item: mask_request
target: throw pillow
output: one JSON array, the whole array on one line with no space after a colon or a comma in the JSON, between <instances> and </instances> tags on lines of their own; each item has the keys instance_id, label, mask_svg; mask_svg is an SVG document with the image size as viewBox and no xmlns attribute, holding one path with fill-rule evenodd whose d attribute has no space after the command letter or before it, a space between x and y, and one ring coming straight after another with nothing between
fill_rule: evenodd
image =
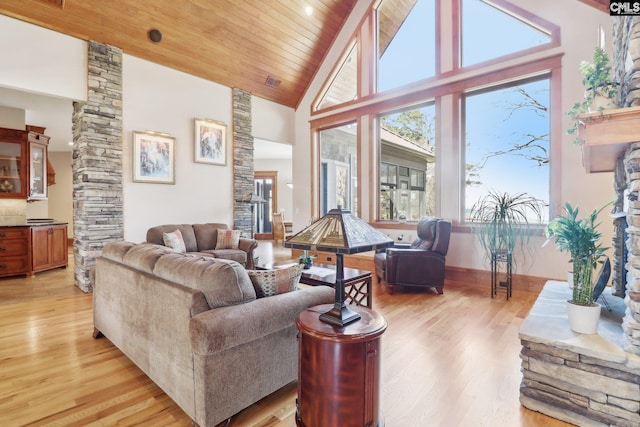
<instances>
[{"instance_id":1,"label":"throw pillow","mask_svg":"<svg viewBox=\"0 0 640 427\"><path fill-rule=\"evenodd\" d=\"M240 230L231 230L217 229L217 241L215 249L238 249L239 242L240 236Z\"/></svg>"},{"instance_id":2,"label":"throw pillow","mask_svg":"<svg viewBox=\"0 0 640 427\"><path fill-rule=\"evenodd\" d=\"M249 277L253 284L258 298L271 296L289 292L296 290L298 282L301 276L303 268L303 264L297 264L287 268L268 270L247 270Z\"/></svg>"},{"instance_id":3,"label":"throw pillow","mask_svg":"<svg viewBox=\"0 0 640 427\"><path fill-rule=\"evenodd\" d=\"M186 253L186 248L182 234L177 228L176 230L170 233L163 233L163 239L165 246L166 246L179 253Z\"/></svg>"}]
</instances>

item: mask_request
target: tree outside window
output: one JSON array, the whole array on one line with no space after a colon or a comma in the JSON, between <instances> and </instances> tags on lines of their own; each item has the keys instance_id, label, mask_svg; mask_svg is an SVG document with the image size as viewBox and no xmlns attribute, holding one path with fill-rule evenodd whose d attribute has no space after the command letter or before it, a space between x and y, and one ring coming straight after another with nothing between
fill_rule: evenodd
<instances>
[{"instance_id":1,"label":"tree outside window","mask_svg":"<svg viewBox=\"0 0 640 427\"><path fill-rule=\"evenodd\" d=\"M358 165L356 127L354 123L320 131L320 216L324 215L330 210L340 206L349 210L353 213L357 212L357 169Z\"/></svg>"},{"instance_id":2,"label":"tree outside window","mask_svg":"<svg viewBox=\"0 0 640 427\"><path fill-rule=\"evenodd\" d=\"M466 169L465 192L465 219L467 219L470 207L490 192L515 194L525 192L548 205L550 180L549 169L549 78L536 81L523 83L508 87L498 87L464 96L465 162Z\"/></svg>"},{"instance_id":3,"label":"tree outside window","mask_svg":"<svg viewBox=\"0 0 640 427\"><path fill-rule=\"evenodd\" d=\"M379 220L418 221L423 215L435 215L435 164L436 160L435 139L435 108L432 103L418 108L379 116L380 174Z\"/></svg>"}]
</instances>

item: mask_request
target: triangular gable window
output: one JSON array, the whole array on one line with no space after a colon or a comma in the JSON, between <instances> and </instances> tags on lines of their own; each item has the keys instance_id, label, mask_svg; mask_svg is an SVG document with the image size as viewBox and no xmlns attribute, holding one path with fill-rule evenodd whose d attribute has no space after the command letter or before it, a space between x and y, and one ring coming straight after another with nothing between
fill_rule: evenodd
<instances>
[{"instance_id":1,"label":"triangular gable window","mask_svg":"<svg viewBox=\"0 0 640 427\"><path fill-rule=\"evenodd\" d=\"M423 79L434 76L436 71L435 0L384 0L378 8L378 92L394 88Z\"/></svg>"},{"instance_id":2,"label":"triangular gable window","mask_svg":"<svg viewBox=\"0 0 640 427\"><path fill-rule=\"evenodd\" d=\"M347 49L346 55L331 77L325 85L326 89L316 106L315 110L319 110L336 105L357 99L358 66L357 68L357 42L354 41L351 47Z\"/></svg>"},{"instance_id":3,"label":"triangular gable window","mask_svg":"<svg viewBox=\"0 0 640 427\"><path fill-rule=\"evenodd\" d=\"M462 65L467 66L545 44L551 42L551 36L535 27L495 7L485 0L462 0Z\"/></svg>"}]
</instances>

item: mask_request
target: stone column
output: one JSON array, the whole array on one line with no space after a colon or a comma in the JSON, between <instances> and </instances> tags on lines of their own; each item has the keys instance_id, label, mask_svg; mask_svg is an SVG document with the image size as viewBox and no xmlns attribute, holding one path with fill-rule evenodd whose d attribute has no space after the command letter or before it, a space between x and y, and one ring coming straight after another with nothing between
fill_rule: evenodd
<instances>
[{"instance_id":1,"label":"stone column","mask_svg":"<svg viewBox=\"0 0 640 427\"><path fill-rule=\"evenodd\" d=\"M627 225L627 235L626 288L615 294L624 297L627 308L623 322L624 345L625 351L635 354L640 354L640 142L633 142L624 155L624 167L628 204L626 221ZM632 16L614 17L614 51L613 64L616 77L621 84L621 107L640 106L640 17ZM622 179L616 175L617 181ZM619 195L618 182L616 188ZM624 262L622 259L615 262Z\"/></svg>"},{"instance_id":2,"label":"stone column","mask_svg":"<svg viewBox=\"0 0 640 427\"><path fill-rule=\"evenodd\" d=\"M233 104L232 108L233 122L233 142L234 204L234 229L243 230L244 234L249 235L251 227L251 205L238 201L250 194L254 191L254 140L252 135L251 106L251 93L235 88L233 90Z\"/></svg>"},{"instance_id":3,"label":"stone column","mask_svg":"<svg viewBox=\"0 0 640 427\"><path fill-rule=\"evenodd\" d=\"M90 41L88 48L88 102L74 102L73 135L74 141L72 170L73 176L73 197L75 280L76 286L87 293L93 290L90 280L90 271L106 242L123 239L122 139L122 50L114 47Z\"/></svg>"},{"instance_id":4,"label":"stone column","mask_svg":"<svg viewBox=\"0 0 640 427\"><path fill-rule=\"evenodd\" d=\"M625 159L625 165L627 173L628 191L627 232L628 236L627 243L628 254L627 271L627 282L625 302L627 307L623 320L624 342L625 351L640 355L640 193L640 143L633 143L626 152Z\"/></svg>"}]
</instances>

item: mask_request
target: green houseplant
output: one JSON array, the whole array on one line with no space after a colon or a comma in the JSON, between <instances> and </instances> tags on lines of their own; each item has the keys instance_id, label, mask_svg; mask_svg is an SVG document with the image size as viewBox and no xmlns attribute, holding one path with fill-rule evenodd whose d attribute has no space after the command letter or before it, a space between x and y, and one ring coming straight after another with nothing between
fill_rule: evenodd
<instances>
[{"instance_id":1,"label":"green houseplant","mask_svg":"<svg viewBox=\"0 0 640 427\"><path fill-rule=\"evenodd\" d=\"M532 225L541 223L543 203L538 199L525 193L510 194L491 191L472 206L469 217L472 222L477 224L475 228L481 246L489 258L498 254L511 254L516 246L524 247L532 231Z\"/></svg>"},{"instance_id":2,"label":"green houseplant","mask_svg":"<svg viewBox=\"0 0 640 427\"><path fill-rule=\"evenodd\" d=\"M567 133L571 135L575 135L574 143L580 142L577 135L579 119L579 115L589 112L593 112L600 111L606 108L612 108L617 105L618 87L618 83L611 78L612 71L609 58L605 51L600 47L596 47L594 51L593 62L582 61L579 68L583 76L582 82L585 88L584 100L580 102L576 102L567 113L571 120L572 125L567 129Z\"/></svg>"},{"instance_id":3,"label":"green houseplant","mask_svg":"<svg viewBox=\"0 0 640 427\"><path fill-rule=\"evenodd\" d=\"M312 266L313 262L313 259L317 257L316 255L309 255L309 254L308 250L304 250L302 254L300 254L299 259L299 264L303 264L304 265L303 269L308 269Z\"/></svg>"},{"instance_id":4,"label":"green houseplant","mask_svg":"<svg viewBox=\"0 0 640 427\"><path fill-rule=\"evenodd\" d=\"M603 256L606 249L599 241L601 234L597 229L599 223L596 223L598 215L607 205L598 210L594 210L584 218L578 218L580 208L571 206L568 201L565 205L565 214L554 219L548 224L545 231L549 239L554 241L560 251L569 253L570 261L573 265L574 285L571 303L588 306L593 304L593 293L592 274L598 262Z\"/></svg>"},{"instance_id":5,"label":"green houseplant","mask_svg":"<svg viewBox=\"0 0 640 427\"><path fill-rule=\"evenodd\" d=\"M570 261L573 265L573 288L572 299L567 302L567 308L571 329L576 332L593 334L597 332L597 326L600 315L600 305L593 301L593 273L597 264L606 250L599 241L601 234L597 229L600 224L596 222L599 214L607 205L598 210L594 210L584 218L578 218L580 208L571 206L568 201L565 205L565 214L550 221L545 230L549 240L553 240L561 252L568 252L570 256Z\"/></svg>"}]
</instances>

